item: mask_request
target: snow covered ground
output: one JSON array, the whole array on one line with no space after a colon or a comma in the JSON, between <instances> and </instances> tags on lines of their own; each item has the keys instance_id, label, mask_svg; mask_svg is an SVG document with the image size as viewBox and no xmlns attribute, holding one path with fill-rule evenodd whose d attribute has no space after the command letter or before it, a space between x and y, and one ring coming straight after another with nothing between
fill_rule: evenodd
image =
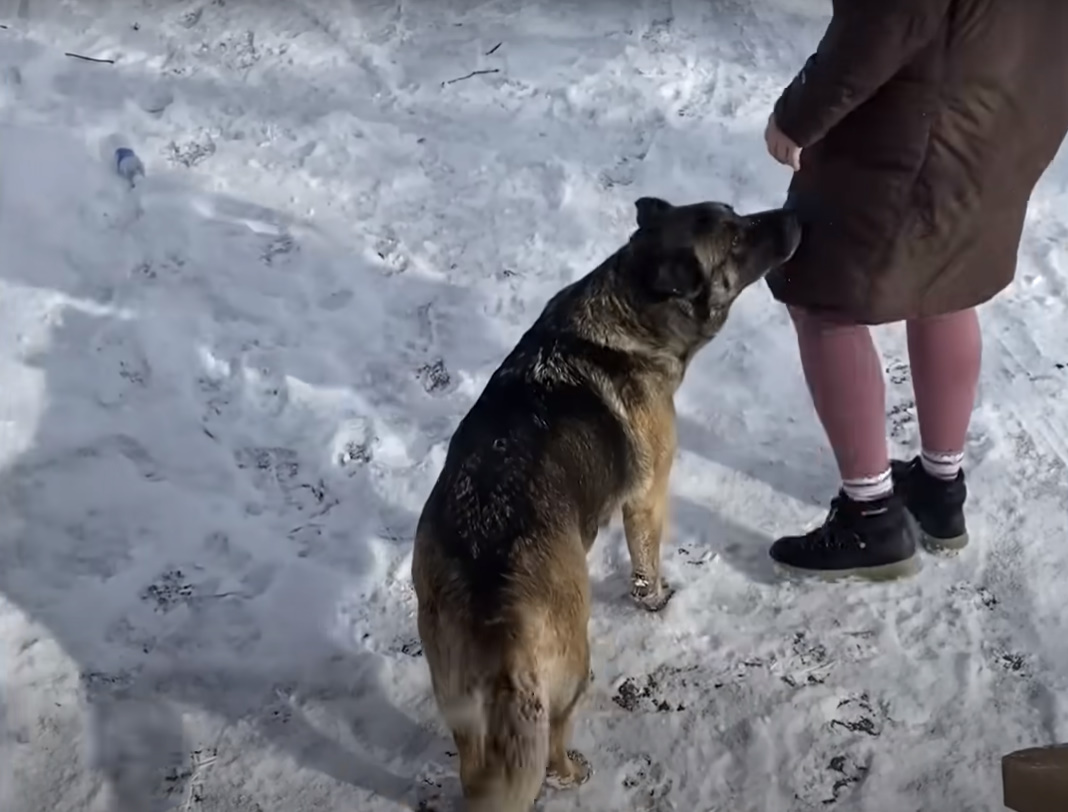
<instances>
[{"instance_id":1,"label":"snow covered ground","mask_svg":"<svg viewBox=\"0 0 1068 812\"><path fill-rule=\"evenodd\" d=\"M559 286L587 271L628 236L636 196L729 200L743 210L779 203L789 177L764 154L760 136L771 102L819 38L830 5L822 0L491 0L129 0L109 3L0 0L0 808L6 812L269 812L443 809L457 791L454 762L433 705L415 629L409 571L412 529L455 424L507 350ZM919 578L886 586L778 584L765 555L772 537L820 517L836 476L807 400L786 316L762 287L746 293L721 336L697 361L679 399L681 445L666 571L681 589L663 615L644 615L625 600L626 549L616 528L593 551L595 687L575 732L596 773L577 793L545 795L543 810L742 812L1000 810L999 756L1017 747L1068 739L1068 531L1068 157L1058 159L1035 194L1016 286L984 310L986 366L969 451L973 545L957 560L927 560ZM892 392L889 421L902 454L914 447L914 418L901 330L880 330ZM115 145L137 150L148 176L131 190L110 167Z\"/></svg>"}]
</instances>

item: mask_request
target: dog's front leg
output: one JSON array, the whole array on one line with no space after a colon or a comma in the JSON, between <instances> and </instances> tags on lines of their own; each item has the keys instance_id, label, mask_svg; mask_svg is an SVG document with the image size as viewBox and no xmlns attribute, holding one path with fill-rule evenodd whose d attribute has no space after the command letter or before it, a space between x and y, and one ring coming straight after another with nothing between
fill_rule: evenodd
<instances>
[{"instance_id":1,"label":"dog's front leg","mask_svg":"<svg viewBox=\"0 0 1068 812\"><path fill-rule=\"evenodd\" d=\"M660 553L667 512L669 476L673 454L663 453L653 466L652 475L644 488L624 503L622 510L625 534L632 566L631 585L631 595L643 608L654 612L663 609L672 596L673 591L660 575Z\"/></svg>"}]
</instances>

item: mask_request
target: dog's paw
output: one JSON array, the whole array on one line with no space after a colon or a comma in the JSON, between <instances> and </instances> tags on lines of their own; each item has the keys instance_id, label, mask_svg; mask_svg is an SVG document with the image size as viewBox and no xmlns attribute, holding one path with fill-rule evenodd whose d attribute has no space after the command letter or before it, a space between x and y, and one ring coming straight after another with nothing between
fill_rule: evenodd
<instances>
[{"instance_id":1,"label":"dog's paw","mask_svg":"<svg viewBox=\"0 0 1068 812\"><path fill-rule=\"evenodd\" d=\"M550 765L546 778L546 782L550 787L560 790L574 788L587 782L592 774L592 769L588 760L582 753L576 750L567 750L567 763L562 770L554 765Z\"/></svg>"},{"instance_id":2,"label":"dog's paw","mask_svg":"<svg viewBox=\"0 0 1068 812\"><path fill-rule=\"evenodd\" d=\"M630 596L638 605L650 612L660 612L666 605L676 592L664 579L660 579L658 587L654 588L647 578L639 576L632 577Z\"/></svg>"}]
</instances>

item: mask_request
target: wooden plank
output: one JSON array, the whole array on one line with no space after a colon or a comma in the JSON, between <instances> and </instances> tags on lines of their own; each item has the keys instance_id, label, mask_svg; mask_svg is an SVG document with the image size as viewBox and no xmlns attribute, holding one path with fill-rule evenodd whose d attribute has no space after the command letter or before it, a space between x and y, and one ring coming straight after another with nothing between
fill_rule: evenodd
<instances>
[{"instance_id":1,"label":"wooden plank","mask_svg":"<svg viewBox=\"0 0 1068 812\"><path fill-rule=\"evenodd\" d=\"M1004 804L1015 812L1066 812L1068 808L1068 744L1023 749L1002 757L1002 769Z\"/></svg>"}]
</instances>

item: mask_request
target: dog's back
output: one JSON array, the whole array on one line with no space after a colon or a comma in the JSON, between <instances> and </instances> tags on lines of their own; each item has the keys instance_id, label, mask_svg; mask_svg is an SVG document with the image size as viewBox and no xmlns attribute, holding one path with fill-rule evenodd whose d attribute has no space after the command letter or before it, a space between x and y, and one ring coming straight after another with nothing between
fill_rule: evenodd
<instances>
[{"instance_id":1,"label":"dog's back","mask_svg":"<svg viewBox=\"0 0 1068 812\"><path fill-rule=\"evenodd\" d=\"M588 639L589 595L586 552L632 475L632 445L625 426L590 380L591 363L599 375L622 374L626 358L586 344L579 336L545 331L539 320L497 370L453 436L443 469L420 517L412 574L419 597L419 624L437 701L460 750L461 780L472 811L528 812L539 792L550 757L550 716L573 705L585 688L589 671Z\"/></svg>"},{"instance_id":2,"label":"dog's back","mask_svg":"<svg viewBox=\"0 0 1068 812\"><path fill-rule=\"evenodd\" d=\"M537 543L526 536L557 533L570 526L595 532L587 521L604 518L606 495L620 494L633 474L633 444L626 425L591 379L624 376L631 359L573 335L545 334L539 322L528 332L490 379L483 392L452 436L443 469L423 511L423 524L432 524L441 550L463 574L465 595L500 610L509 573L536 549Z\"/></svg>"}]
</instances>

